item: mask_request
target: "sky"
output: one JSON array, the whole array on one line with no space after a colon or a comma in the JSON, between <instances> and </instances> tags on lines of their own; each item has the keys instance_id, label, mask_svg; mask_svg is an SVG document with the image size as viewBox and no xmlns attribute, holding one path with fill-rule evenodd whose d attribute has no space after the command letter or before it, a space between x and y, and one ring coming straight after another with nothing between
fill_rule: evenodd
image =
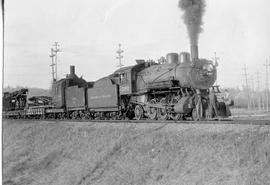
<instances>
[{"instance_id":1,"label":"sky","mask_svg":"<svg viewBox=\"0 0 270 185\"><path fill-rule=\"evenodd\" d=\"M187 31L182 18L183 13L178 7L178 0L76 0L10 0L5 2L4 72L4 86L20 86L49 88L52 78L50 64L50 49L55 41L59 42L61 51L58 57L58 77L62 78L69 73L69 65L75 65L77 75L82 76L88 81L94 81L112 73L117 69L118 62L116 58L116 50L121 42L124 56L123 64L127 66L135 64L135 59L157 59L171 52L189 51L190 46ZM203 18L203 31L199 37L199 58L213 59L215 51L219 58L218 75L217 83L223 87L241 87L244 82L244 66L246 64L249 84L251 86L257 87L257 71L259 74L260 88L265 88L266 72L264 65L267 58L270 64L270 24L269 20L270 14L270 0L206 0L206 9Z\"/></svg>"}]
</instances>

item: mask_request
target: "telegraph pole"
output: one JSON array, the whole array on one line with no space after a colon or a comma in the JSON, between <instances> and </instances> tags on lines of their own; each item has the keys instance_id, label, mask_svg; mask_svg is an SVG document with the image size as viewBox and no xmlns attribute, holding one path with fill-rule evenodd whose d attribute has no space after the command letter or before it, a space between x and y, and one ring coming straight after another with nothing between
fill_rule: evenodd
<instances>
[{"instance_id":1,"label":"telegraph pole","mask_svg":"<svg viewBox=\"0 0 270 185\"><path fill-rule=\"evenodd\" d=\"M213 58L215 62L215 66L218 66L218 60L220 60L220 58L216 56L216 52L214 52L214 58Z\"/></svg>"},{"instance_id":2,"label":"telegraph pole","mask_svg":"<svg viewBox=\"0 0 270 185\"><path fill-rule=\"evenodd\" d=\"M122 53L124 52L121 48L121 44L117 45L119 46L119 49L115 52L119 55L116 57L119 61L119 63L117 67L121 68L121 67L125 66L121 63L123 58Z\"/></svg>"},{"instance_id":3,"label":"telegraph pole","mask_svg":"<svg viewBox=\"0 0 270 185\"><path fill-rule=\"evenodd\" d=\"M248 98L247 96L248 100L248 109L250 109L250 94L249 90L248 81L247 72L246 65L244 65L244 72L246 84L247 92L247 94Z\"/></svg>"},{"instance_id":4,"label":"telegraph pole","mask_svg":"<svg viewBox=\"0 0 270 185\"><path fill-rule=\"evenodd\" d=\"M216 52L214 52L214 57L213 59L215 62L214 66L215 65L217 68L218 64L218 60L221 58L217 57ZM218 83L216 79L216 81L216 86ZM218 73L217 72L217 74L218 74Z\"/></svg>"},{"instance_id":5,"label":"telegraph pole","mask_svg":"<svg viewBox=\"0 0 270 185\"><path fill-rule=\"evenodd\" d=\"M53 51L53 48L51 48L51 54L49 56L52 60L52 64L50 65L52 69L52 75L53 83L54 83L56 79L55 78L55 69L54 71L55 66L54 59L55 55Z\"/></svg>"},{"instance_id":6,"label":"telegraph pole","mask_svg":"<svg viewBox=\"0 0 270 185\"><path fill-rule=\"evenodd\" d=\"M269 92L268 85L268 68L270 65L268 62L267 58L266 61L267 62L263 65L266 67L266 109L268 113L269 109L269 93L268 90Z\"/></svg>"},{"instance_id":7,"label":"telegraph pole","mask_svg":"<svg viewBox=\"0 0 270 185\"><path fill-rule=\"evenodd\" d=\"M255 79L252 77L250 78L251 84L251 98L250 98L252 110L255 110L256 108L256 97L255 99L256 96L256 92L258 92L254 89L256 89L255 86L255 82L254 84Z\"/></svg>"},{"instance_id":8,"label":"telegraph pole","mask_svg":"<svg viewBox=\"0 0 270 185\"><path fill-rule=\"evenodd\" d=\"M61 46L57 43L59 42L55 42L53 46L54 46L53 50L55 57L55 78L57 81L57 61L58 63L57 57L57 53L60 52L61 52L59 47Z\"/></svg>"},{"instance_id":9,"label":"telegraph pole","mask_svg":"<svg viewBox=\"0 0 270 185\"><path fill-rule=\"evenodd\" d=\"M251 86L250 89L251 90L250 92L251 94L250 93L251 98L250 102L251 100L251 106L252 110L255 110L255 97L254 99L255 95L255 93L254 86L255 88L254 84L254 80L251 76L250 81Z\"/></svg>"},{"instance_id":10,"label":"telegraph pole","mask_svg":"<svg viewBox=\"0 0 270 185\"><path fill-rule=\"evenodd\" d=\"M261 99L260 84L260 75L258 71L257 71L256 75L257 73L257 85L258 99L258 108L261 112L262 109L261 104Z\"/></svg>"}]
</instances>

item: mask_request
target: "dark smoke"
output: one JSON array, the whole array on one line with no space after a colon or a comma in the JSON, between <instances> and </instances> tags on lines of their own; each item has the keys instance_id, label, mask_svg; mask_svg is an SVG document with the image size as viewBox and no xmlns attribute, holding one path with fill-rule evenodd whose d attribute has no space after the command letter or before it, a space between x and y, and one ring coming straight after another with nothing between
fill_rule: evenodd
<instances>
[{"instance_id":1,"label":"dark smoke","mask_svg":"<svg viewBox=\"0 0 270 185\"><path fill-rule=\"evenodd\" d=\"M184 22L187 26L188 31L190 39L191 45L196 45L198 44L198 40L199 34L202 30L202 26L203 22L202 21L202 17L204 13L205 9L205 0L180 0L179 3L179 8L181 8L184 12L183 16Z\"/></svg>"}]
</instances>

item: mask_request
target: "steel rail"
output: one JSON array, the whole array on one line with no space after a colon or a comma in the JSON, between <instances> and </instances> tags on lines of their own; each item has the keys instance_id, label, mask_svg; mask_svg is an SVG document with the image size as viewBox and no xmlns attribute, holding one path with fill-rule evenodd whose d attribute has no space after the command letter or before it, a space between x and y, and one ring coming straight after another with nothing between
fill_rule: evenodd
<instances>
[{"instance_id":1,"label":"steel rail","mask_svg":"<svg viewBox=\"0 0 270 185\"><path fill-rule=\"evenodd\" d=\"M12 120L31 121L37 121L56 122L75 122L94 123L120 123L125 123L148 124L158 124L162 123L162 124L166 123L171 124L211 124L215 125L224 124L245 125L270 125L270 120L262 120L242 119L236 120L238 119L232 120L228 119L212 120L192 121L183 121L185 120L177 121L169 120L165 121L157 120L91 120L63 119L15 119L2 119L5 120Z\"/></svg>"}]
</instances>

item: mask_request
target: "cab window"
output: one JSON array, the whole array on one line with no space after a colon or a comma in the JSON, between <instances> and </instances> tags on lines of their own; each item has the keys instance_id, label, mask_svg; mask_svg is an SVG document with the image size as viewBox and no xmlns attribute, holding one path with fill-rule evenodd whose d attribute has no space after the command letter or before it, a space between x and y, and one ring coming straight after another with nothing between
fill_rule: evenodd
<instances>
[{"instance_id":1,"label":"cab window","mask_svg":"<svg viewBox=\"0 0 270 185\"><path fill-rule=\"evenodd\" d=\"M125 73L121 73L120 76L120 82L121 84L126 83L127 83L128 79L127 81L127 74Z\"/></svg>"}]
</instances>

